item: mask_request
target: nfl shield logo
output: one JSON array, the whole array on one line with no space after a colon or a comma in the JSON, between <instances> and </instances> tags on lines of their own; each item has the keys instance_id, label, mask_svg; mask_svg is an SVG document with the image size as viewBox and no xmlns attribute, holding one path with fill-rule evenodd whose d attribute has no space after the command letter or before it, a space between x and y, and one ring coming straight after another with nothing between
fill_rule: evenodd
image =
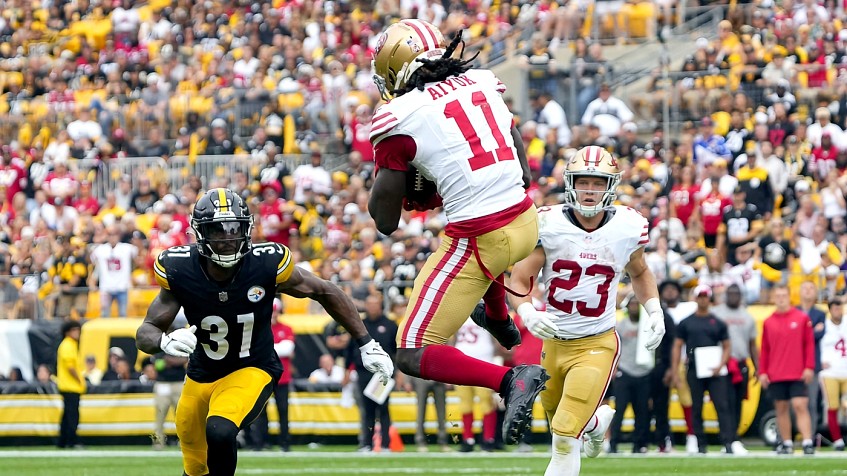
<instances>
[{"instance_id":1,"label":"nfl shield logo","mask_svg":"<svg viewBox=\"0 0 847 476\"><path fill-rule=\"evenodd\" d=\"M228 300L228 296L227 292L223 291L221 292L219 292L218 296L220 301L222 302L226 302Z\"/></svg>"}]
</instances>

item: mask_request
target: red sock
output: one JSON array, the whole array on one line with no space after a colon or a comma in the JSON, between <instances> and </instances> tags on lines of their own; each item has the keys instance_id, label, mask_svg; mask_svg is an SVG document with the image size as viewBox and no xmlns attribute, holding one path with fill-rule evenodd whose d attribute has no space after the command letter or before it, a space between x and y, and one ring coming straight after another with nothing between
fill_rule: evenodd
<instances>
[{"instance_id":1,"label":"red sock","mask_svg":"<svg viewBox=\"0 0 847 476\"><path fill-rule=\"evenodd\" d=\"M692 416L692 408L689 406L683 406L684 417L687 427L687 435L694 435L693 429Z\"/></svg>"},{"instance_id":2,"label":"red sock","mask_svg":"<svg viewBox=\"0 0 847 476\"><path fill-rule=\"evenodd\" d=\"M500 385L509 368L496 365L467 356L454 347L445 345L429 345L424 350L420 363L420 378L456 385L474 386L488 388L500 393Z\"/></svg>"},{"instance_id":3,"label":"red sock","mask_svg":"<svg viewBox=\"0 0 847 476\"><path fill-rule=\"evenodd\" d=\"M489 287L483 298L486 309L486 315L493 320L503 321L509 318L506 302L505 290L503 286L495 282L489 286ZM502 278L502 274L498 279L498 280Z\"/></svg>"},{"instance_id":4,"label":"red sock","mask_svg":"<svg viewBox=\"0 0 847 476\"><path fill-rule=\"evenodd\" d=\"M842 435L838 419L838 409L829 409L828 412L828 424L831 434L831 440L835 441L842 438Z\"/></svg>"},{"instance_id":5,"label":"red sock","mask_svg":"<svg viewBox=\"0 0 847 476\"><path fill-rule=\"evenodd\" d=\"M463 440L474 439L473 420L473 413L466 413L462 415L463 427Z\"/></svg>"},{"instance_id":6,"label":"red sock","mask_svg":"<svg viewBox=\"0 0 847 476\"><path fill-rule=\"evenodd\" d=\"M483 441L488 442L492 442L495 438L495 428L497 425L497 416L496 411L492 411L485 415L484 414L483 423Z\"/></svg>"}]
</instances>

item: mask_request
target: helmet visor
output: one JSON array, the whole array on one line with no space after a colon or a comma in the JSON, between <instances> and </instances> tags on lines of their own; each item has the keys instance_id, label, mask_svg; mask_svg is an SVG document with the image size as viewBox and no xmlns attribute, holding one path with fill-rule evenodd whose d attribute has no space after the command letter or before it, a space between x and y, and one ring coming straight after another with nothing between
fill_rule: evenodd
<instances>
[{"instance_id":1,"label":"helmet visor","mask_svg":"<svg viewBox=\"0 0 847 476\"><path fill-rule=\"evenodd\" d=\"M208 244L212 252L221 255L229 255L234 254L241 250L249 231L249 222L245 221L222 221L200 224L200 230L201 234Z\"/></svg>"}]
</instances>

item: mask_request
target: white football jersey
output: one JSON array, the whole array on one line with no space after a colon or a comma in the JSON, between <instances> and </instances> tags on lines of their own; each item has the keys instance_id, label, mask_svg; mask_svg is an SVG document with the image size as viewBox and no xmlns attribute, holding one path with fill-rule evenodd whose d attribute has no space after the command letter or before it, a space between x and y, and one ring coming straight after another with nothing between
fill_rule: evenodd
<instances>
[{"instance_id":1,"label":"white football jersey","mask_svg":"<svg viewBox=\"0 0 847 476\"><path fill-rule=\"evenodd\" d=\"M404 94L380 106L374 113L369 140L375 145L394 134L412 137L416 145L416 155L412 163L422 175L436 184L449 222L456 222L481 217L502 211L525 200L526 196L523 186L523 174L511 134L513 116L500 95L505 92L505 86L488 70L474 69L441 82L429 83L423 91L415 90Z\"/></svg>"},{"instance_id":2,"label":"white football jersey","mask_svg":"<svg viewBox=\"0 0 847 476\"><path fill-rule=\"evenodd\" d=\"M468 318L456 334L456 342L455 347L466 355L487 362L491 362L494 356L495 350L491 335L485 330Z\"/></svg>"},{"instance_id":3,"label":"white football jersey","mask_svg":"<svg viewBox=\"0 0 847 476\"><path fill-rule=\"evenodd\" d=\"M837 326L828 318L825 323L825 333L820 342L821 354L821 361L829 364L829 368L821 370L820 375L828 377L843 378L847 378L847 319L842 318L841 324Z\"/></svg>"},{"instance_id":4,"label":"white football jersey","mask_svg":"<svg viewBox=\"0 0 847 476\"><path fill-rule=\"evenodd\" d=\"M648 243L648 222L642 215L629 207L615 206L615 213L604 225L590 233L582 229L565 216L564 205L539 208L539 243L546 253L546 261L541 275L546 291L547 312L553 314L558 328L558 336L564 338L577 338L603 333L616 325L616 294L621 275L634 252Z\"/></svg>"}]
</instances>

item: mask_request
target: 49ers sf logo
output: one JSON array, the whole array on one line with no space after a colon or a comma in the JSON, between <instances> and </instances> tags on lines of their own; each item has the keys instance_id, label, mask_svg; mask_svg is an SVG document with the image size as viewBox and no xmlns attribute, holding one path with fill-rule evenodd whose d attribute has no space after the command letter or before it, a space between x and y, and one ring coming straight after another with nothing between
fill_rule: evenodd
<instances>
[{"instance_id":1,"label":"49ers sf logo","mask_svg":"<svg viewBox=\"0 0 847 476\"><path fill-rule=\"evenodd\" d=\"M387 35L388 34L385 33L381 34L377 41L377 42L374 52L375 50L375 55L378 55L381 50L384 46L387 40Z\"/></svg>"}]
</instances>

